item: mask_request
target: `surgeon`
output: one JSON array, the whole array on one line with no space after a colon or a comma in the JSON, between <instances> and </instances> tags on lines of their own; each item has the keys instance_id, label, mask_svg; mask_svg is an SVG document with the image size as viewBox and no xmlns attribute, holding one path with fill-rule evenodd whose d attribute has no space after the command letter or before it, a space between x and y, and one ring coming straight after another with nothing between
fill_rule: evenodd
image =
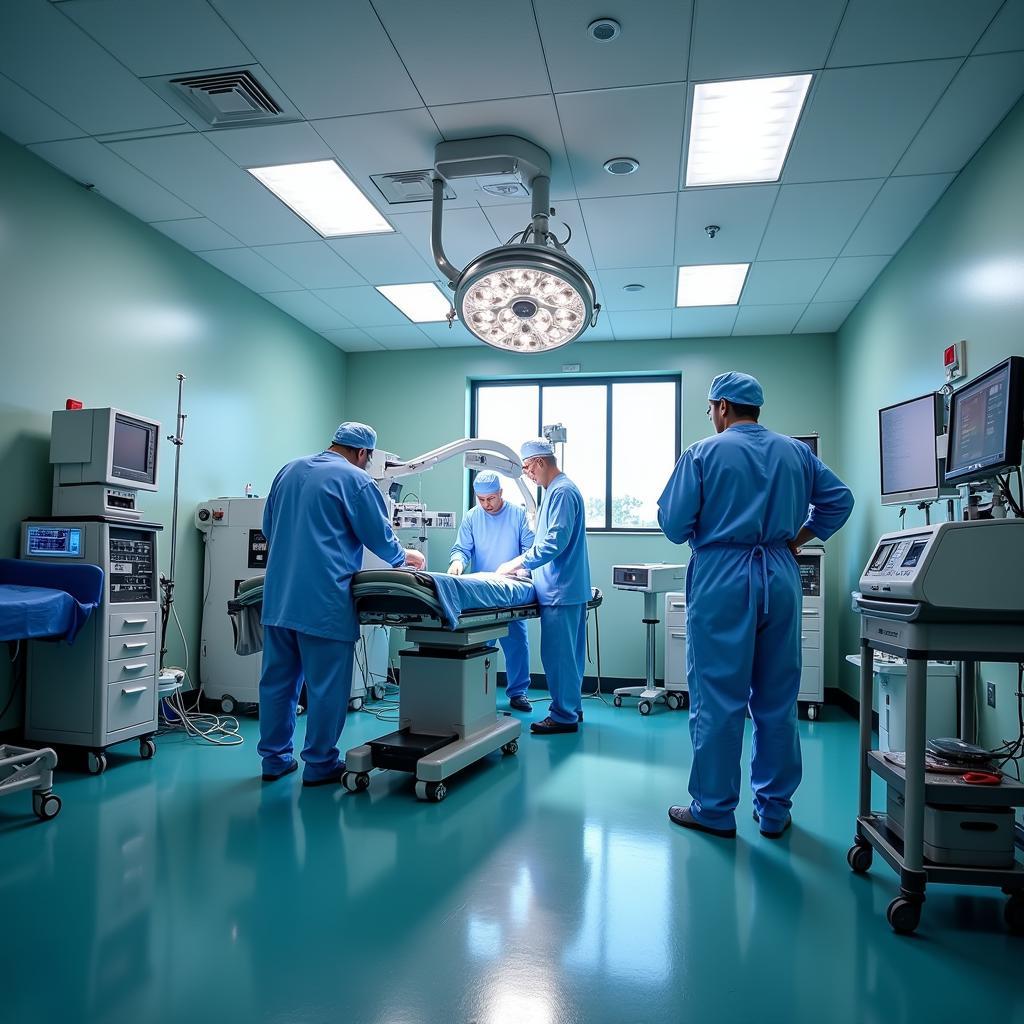
<instances>
[{"instance_id":1,"label":"surgeon","mask_svg":"<svg viewBox=\"0 0 1024 1024\"><path fill-rule=\"evenodd\" d=\"M731 371L713 378L708 397L708 413L716 433L685 450L659 500L659 525L673 543L689 543L693 552L687 567L688 676L693 761L689 784L691 804L668 809L674 823L721 837L735 837L745 713L749 705L753 726L751 768L754 814L762 836L776 840L790 827L792 799L801 779L801 757L797 725L797 697L800 685L802 592L796 554L799 546L814 538L826 541L848 520L854 504L850 490L801 442L768 430L757 423L764 400L762 386L749 374Z\"/></svg>"},{"instance_id":2,"label":"surgeon","mask_svg":"<svg viewBox=\"0 0 1024 1024\"><path fill-rule=\"evenodd\" d=\"M449 575L462 575L470 564L476 572L494 572L500 565L517 557L529 549L534 541L534 533L529 525L524 507L504 502L499 476L491 471L482 471L476 475L473 486L477 504L463 517L450 557ZM507 682L506 691L510 708L526 712L533 710L526 694L530 683L528 638L526 621L520 619L509 623L508 634L499 640L505 657Z\"/></svg>"},{"instance_id":3,"label":"surgeon","mask_svg":"<svg viewBox=\"0 0 1024 1024\"><path fill-rule=\"evenodd\" d=\"M534 543L526 552L498 567L498 573L510 574L523 567L532 571L540 612L542 662L551 698L548 718L531 724L532 733L543 734L577 732L582 716L582 682L585 664L587 602L592 598L585 530L585 506L579 490L558 467L551 444L542 437L524 442L520 452L525 474L544 489Z\"/></svg>"},{"instance_id":4,"label":"surgeon","mask_svg":"<svg viewBox=\"0 0 1024 1024\"><path fill-rule=\"evenodd\" d=\"M293 749L297 702L303 679L307 690L306 740L302 751L304 787L338 783L345 767L338 750L352 685L354 644L360 633L350 589L352 575L361 568L364 546L392 566L424 567L421 553L403 550L392 530L383 497L365 470L376 444L376 431L362 423L341 423L328 450L289 463L276 475L265 504L263 531L269 543L263 602L264 651L259 691L260 753L264 782L274 781L297 770Z\"/></svg>"}]
</instances>

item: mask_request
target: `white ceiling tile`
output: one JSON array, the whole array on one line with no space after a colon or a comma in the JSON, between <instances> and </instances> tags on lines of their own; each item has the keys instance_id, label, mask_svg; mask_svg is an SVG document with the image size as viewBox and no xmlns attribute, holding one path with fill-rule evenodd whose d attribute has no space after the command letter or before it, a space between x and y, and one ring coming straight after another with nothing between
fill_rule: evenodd
<instances>
[{"instance_id":1,"label":"white ceiling tile","mask_svg":"<svg viewBox=\"0 0 1024 1024\"><path fill-rule=\"evenodd\" d=\"M273 244L317 239L316 233L248 173L237 166L199 133L109 143L109 147L140 170L179 196L193 207L247 245Z\"/></svg>"},{"instance_id":2,"label":"white ceiling tile","mask_svg":"<svg viewBox=\"0 0 1024 1024\"><path fill-rule=\"evenodd\" d=\"M366 328L365 333L382 345L386 350L400 350L424 348L434 348L438 346L416 326L407 323L403 325L372 327Z\"/></svg>"},{"instance_id":3,"label":"white ceiling tile","mask_svg":"<svg viewBox=\"0 0 1024 1024\"><path fill-rule=\"evenodd\" d=\"M359 352L370 351L377 352L384 351L383 346L360 330L356 329L348 329L338 330L328 329L320 332L327 339L344 351L351 352Z\"/></svg>"},{"instance_id":4,"label":"white ceiling tile","mask_svg":"<svg viewBox=\"0 0 1024 1024\"><path fill-rule=\"evenodd\" d=\"M956 59L829 70L823 73L804 114L786 164L783 180L787 183L876 177L890 174L960 66Z\"/></svg>"},{"instance_id":5,"label":"white ceiling tile","mask_svg":"<svg viewBox=\"0 0 1024 1024\"><path fill-rule=\"evenodd\" d=\"M409 326L409 320L390 302L371 286L314 290L314 294L343 315L356 327L363 328L386 326Z\"/></svg>"},{"instance_id":6,"label":"white ceiling tile","mask_svg":"<svg viewBox=\"0 0 1024 1024\"><path fill-rule=\"evenodd\" d=\"M303 122L265 125L254 125L242 128L216 130L204 133L205 138L228 156L240 167L245 168L332 159L335 155L331 148L310 124Z\"/></svg>"},{"instance_id":7,"label":"white ceiling tile","mask_svg":"<svg viewBox=\"0 0 1024 1024\"><path fill-rule=\"evenodd\" d=\"M53 140L77 138L86 134L83 130L40 101L7 77L0 75L0 131L22 145Z\"/></svg>"},{"instance_id":8,"label":"white ceiling tile","mask_svg":"<svg viewBox=\"0 0 1024 1024\"><path fill-rule=\"evenodd\" d=\"M842 251L842 256L887 255L895 253L907 240L953 179L953 174L891 178L885 183Z\"/></svg>"},{"instance_id":9,"label":"white ceiling tile","mask_svg":"<svg viewBox=\"0 0 1024 1024\"><path fill-rule=\"evenodd\" d=\"M987 53L1017 50L1024 50L1024 0L1006 0L999 12L975 48L975 53Z\"/></svg>"},{"instance_id":10,"label":"white ceiling tile","mask_svg":"<svg viewBox=\"0 0 1024 1024\"><path fill-rule=\"evenodd\" d=\"M447 323L426 323L417 325L422 333L439 347L445 348L473 346L478 346L484 344L456 319L450 329Z\"/></svg>"},{"instance_id":11,"label":"white ceiling tile","mask_svg":"<svg viewBox=\"0 0 1024 1024\"><path fill-rule=\"evenodd\" d=\"M815 302L836 302L855 301L861 298L890 259L890 256L875 256L845 257L837 259L817 292L813 297Z\"/></svg>"},{"instance_id":12,"label":"white ceiling tile","mask_svg":"<svg viewBox=\"0 0 1024 1024\"><path fill-rule=\"evenodd\" d=\"M732 332L733 336L788 334L792 331L805 309L806 304L740 306Z\"/></svg>"},{"instance_id":13,"label":"white ceiling tile","mask_svg":"<svg viewBox=\"0 0 1024 1024\"><path fill-rule=\"evenodd\" d=\"M595 261L599 268L610 268L667 265L673 262L676 193L581 200L581 207Z\"/></svg>"},{"instance_id":14,"label":"white ceiling tile","mask_svg":"<svg viewBox=\"0 0 1024 1024\"><path fill-rule=\"evenodd\" d=\"M698 3L694 21L690 80L726 79L791 73L822 67L847 0L771 0L715 0Z\"/></svg>"},{"instance_id":15,"label":"white ceiling tile","mask_svg":"<svg viewBox=\"0 0 1024 1024\"><path fill-rule=\"evenodd\" d=\"M326 288L341 288L364 284L363 280L332 248L322 241L254 247L254 251L307 289Z\"/></svg>"},{"instance_id":16,"label":"white ceiling tile","mask_svg":"<svg viewBox=\"0 0 1024 1024\"><path fill-rule=\"evenodd\" d=\"M547 69L530 0L447 0L442 8L418 0L375 0L374 6L426 105L455 103L469 96L480 100L532 95L549 89Z\"/></svg>"},{"instance_id":17,"label":"white ceiling tile","mask_svg":"<svg viewBox=\"0 0 1024 1024\"><path fill-rule=\"evenodd\" d=\"M499 241L481 208L449 209L446 205L442 227L442 240L447 257L460 270L482 253L498 245ZM396 229L401 232L431 268L435 266L430 247L431 215L429 210L405 214L392 214L390 218Z\"/></svg>"},{"instance_id":18,"label":"white ceiling tile","mask_svg":"<svg viewBox=\"0 0 1024 1024\"><path fill-rule=\"evenodd\" d=\"M194 218L178 219L152 223L151 226L155 228L184 247L194 252L209 250L242 247L242 243L214 223L205 218Z\"/></svg>"},{"instance_id":19,"label":"white ceiling tile","mask_svg":"<svg viewBox=\"0 0 1024 1024\"><path fill-rule=\"evenodd\" d=\"M895 169L901 175L960 171L1024 91L1024 53L1000 53L968 58Z\"/></svg>"},{"instance_id":20,"label":"white ceiling tile","mask_svg":"<svg viewBox=\"0 0 1024 1024\"><path fill-rule=\"evenodd\" d=\"M738 306L708 306L679 308L672 310L672 338L709 337L726 336L731 335L738 311Z\"/></svg>"},{"instance_id":21,"label":"white ceiling tile","mask_svg":"<svg viewBox=\"0 0 1024 1024\"><path fill-rule=\"evenodd\" d=\"M252 55L204 0L118 0L82 0L62 5L61 10L137 76L179 74L252 63Z\"/></svg>"},{"instance_id":22,"label":"white ceiling tile","mask_svg":"<svg viewBox=\"0 0 1024 1024\"><path fill-rule=\"evenodd\" d=\"M236 34L285 91L290 101L309 119L422 106L422 102L368 0L292 0L287 4L276 0L210 0Z\"/></svg>"},{"instance_id":23,"label":"white ceiling tile","mask_svg":"<svg viewBox=\"0 0 1024 1024\"><path fill-rule=\"evenodd\" d=\"M350 322L335 310L327 306L324 302L308 291L284 291L264 294L264 298L315 331L346 329L351 327Z\"/></svg>"},{"instance_id":24,"label":"white ceiling tile","mask_svg":"<svg viewBox=\"0 0 1024 1024\"><path fill-rule=\"evenodd\" d=\"M778 185L755 185L723 188L693 188L682 191L678 198L675 250L675 262L680 265L720 263L753 262L755 258L778 193ZM707 225L716 225L721 229L712 240L704 229Z\"/></svg>"},{"instance_id":25,"label":"white ceiling tile","mask_svg":"<svg viewBox=\"0 0 1024 1024\"><path fill-rule=\"evenodd\" d=\"M562 241L569 237L566 249L569 255L589 271L593 272L595 265L579 202L561 199L555 204L556 214L550 219L549 226L557 238ZM500 242L505 243L516 233L522 231L530 222L531 207L529 203L518 203L484 207L484 212Z\"/></svg>"},{"instance_id":26,"label":"white ceiling tile","mask_svg":"<svg viewBox=\"0 0 1024 1024\"><path fill-rule=\"evenodd\" d=\"M99 143L89 137L58 142L40 143L28 148L76 180L86 184L94 185L97 192L142 220L149 221L191 217L197 213L189 205Z\"/></svg>"},{"instance_id":27,"label":"white ceiling tile","mask_svg":"<svg viewBox=\"0 0 1024 1024\"><path fill-rule=\"evenodd\" d=\"M297 282L273 266L252 250L236 248L232 249L205 251L197 255L257 293L293 290L298 287Z\"/></svg>"},{"instance_id":28,"label":"white ceiling tile","mask_svg":"<svg viewBox=\"0 0 1024 1024\"><path fill-rule=\"evenodd\" d=\"M398 284L424 282L439 279L440 273L433 265L429 266L404 237L398 234L361 236L329 240L327 244L334 250L367 281L373 284Z\"/></svg>"},{"instance_id":29,"label":"white ceiling tile","mask_svg":"<svg viewBox=\"0 0 1024 1024\"><path fill-rule=\"evenodd\" d=\"M577 193L582 198L664 192L678 188L686 96L685 84L673 84L562 94L556 100ZM639 162L639 169L629 175L613 176L603 169L604 162L614 157L631 157Z\"/></svg>"},{"instance_id":30,"label":"white ceiling tile","mask_svg":"<svg viewBox=\"0 0 1024 1024\"><path fill-rule=\"evenodd\" d=\"M610 312L668 309L674 306L675 300L677 272L675 266L660 267L622 268L601 270L599 277L603 289L604 309ZM622 290L629 284L641 284L645 287L639 292Z\"/></svg>"},{"instance_id":31,"label":"white ceiling tile","mask_svg":"<svg viewBox=\"0 0 1024 1024\"><path fill-rule=\"evenodd\" d=\"M758 253L758 259L786 259L823 258L839 254L882 184L881 179L816 183L782 186Z\"/></svg>"},{"instance_id":32,"label":"white ceiling tile","mask_svg":"<svg viewBox=\"0 0 1024 1024\"><path fill-rule=\"evenodd\" d=\"M91 134L133 130L179 124L183 121L143 84L64 15L57 5L30 0L0 3L0 66L6 75L38 99Z\"/></svg>"},{"instance_id":33,"label":"white ceiling tile","mask_svg":"<svg viewBox=\"0 0 1024 1024\"><path fill-rule=\"evenodd\" d=\"M809 303L834 262L831 258L817 259L772 261L758 261L751 266L742 292L741 303L746 305Z\"/></svg>"},{"instance_id":34,"label":"white ceiling tile","mask_svg":"<svg viewBox=\"0 0 1024 1024\"><path fill-rule=\"evenodd\" d=\"M606 315L618 341L667 339L671 337L672 325L671 311L667 309L657 310L622 312L611 312Z\"/></svg>"},{"instance_id":35,"label":"white ceiling tile","mask_svg":"<svg viewBox=\"0 0 1024 1024\"><path fill-rule=\"evenodd\" d=\"M575 199L576 195L554 98L548 95L480 102L473 102L431 107L430 112L445 140L449 141L470 138L512 135L523 137L547 151L551 158L551 195L553 199ZM470 189L468 181L456 180L450 184L460 198L470 197L484 204L500 205L504 201Z\"/></svg>"},{"instance_id":36,"label":"white ceiling tile","mask_svg":"<svg viewBox=\"0 0 1024 1024\"><path fill-rule=\"evenodd\" d=\"M614 16L622 28L620 36L611 42L598 42L586 30L588 25L599 18L608 16L606 5L589 0L535 0L535 7L554 91L563 92L686 81L692 0L650 0L625 6Z\"/></svg>"},{"instance_id":37,"label":"white ceiling tile","mask_svg":"<svg viewBox=\"0 0 1024 1024\"><path fill-rule=\"evenodd\" d=\"M833 333L839 330L845 320L856 305L854 301L845 302L814 302L809 305L793 330L793 333Z\"/></svg>"},{"instance_id":38,"label":"white ceiling tile","mask_svg":"<svg viewBox=\"0 0 1024 1024\"><path fill-rule=\"evenodd\" d=\"M589 327L577 341L571 344L594 342L614 342L616 339L610 321L603 312L599 317L598 322L595 327Z\"/></svg>"},{"instance_id":39,"label":"white ceiling tile","mask_svg":"<svg viewBox=\"0 0 1024 1024\"><path fill-rule=\"evenodd\" d=\"M887 0L851 0L829 56L828 66L832 67L962 56L969 54L1003 0L974 0L936 4L936 0L901 0L897 4Z\"/></svg>"}]
</instances>

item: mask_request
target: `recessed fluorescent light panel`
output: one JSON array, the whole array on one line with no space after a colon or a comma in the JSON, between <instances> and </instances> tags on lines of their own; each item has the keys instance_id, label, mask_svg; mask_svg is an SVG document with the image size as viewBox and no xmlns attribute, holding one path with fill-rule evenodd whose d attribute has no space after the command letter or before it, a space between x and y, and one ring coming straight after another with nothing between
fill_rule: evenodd
<instances>
[{"instance_id":1,"label":"recessed fluorescent light panel","mask_svg":"<svg viewBox=\"0 0 1024 1024\"><path fill-rule=\"evenodd\" d=\"M686 174L686 186L703 186L778 181L813 75L800 75L696 84L694 93Z\"/></svg>"},{"instance_id":2,"label":"recessed fluorescent light panel","mask_svg":"<svg viewBox=\"0 0 1024 1024\"><path fill-rule=\"evenodd\" d=\"M416 283L412 284L376 286L376 290L393 304L409 319L415 323L437 322L446 320L451 308L451 303L435 283Z\"/></svg>"},{"instance_id":3,"label":"recessed fluorescent light panel","mask_svg":"<svg viewBox=\"0 0 1024 1024\"><path fill-rule=\"evenodd\" d=\"M306 222L324 237L329 237L390 232L394 230L333 159L303 163L248 168L249 172Z\"/></svg>"},{"instance_id":4,"label":"recessed fluorescent light panel","mask_svg":"<svg viewBox=\"0 0 1024 1024\"><path fill-rule=\"evenodd\" d=\"M680 267L678 271L677 298L676 307L726 305L737 305L749 268L749 263L734 264L688 266Z\"/></svg>"}]
</instances>

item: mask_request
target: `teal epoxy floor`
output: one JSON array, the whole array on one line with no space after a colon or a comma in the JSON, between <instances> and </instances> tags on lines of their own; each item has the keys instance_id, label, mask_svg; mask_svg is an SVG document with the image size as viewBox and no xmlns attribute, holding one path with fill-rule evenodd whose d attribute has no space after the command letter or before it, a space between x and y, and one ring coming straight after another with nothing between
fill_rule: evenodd
<instances>
[{"instance_id":1,"label":"teal epoxy floor","mask_svg":"<svg viewBox=\"0 0 1024 1024\"><path fill-rule=\"evenodd\" d=\"M856 723L832 708L819 723L801 723L806 768L793 831L779 843L760 839L745 796L735 843L689 833L669 824L665 808L684 799L689 746L685 714L662 711L649 718L586 700L586 726L580 735L522 739L518 757L493 756L458 778L441 805L418 803L405 775L378 775L366 795L300 787L296 775L268 786L258 782L254 720L244 722L245 746L212 750L176 737L163 738L155 761L141 763L128 743L103 777L60 773L63 812L51 823L36 823L26 793L0 799L0 1010L4 1020L97 1022L230 1021L320 1024L475 1022L482 1024L561 1024L565 1022L947 1022L963 1018L1024 1021L1020 972L1024 943L1005 934L998 891L932 888L917 937L892 935L883 917L896 878L878 859L868 877L853 877L845 862L855 808ZM391 729L361 713L349 718L344 747Z\"/></svg>"}]
</instances>

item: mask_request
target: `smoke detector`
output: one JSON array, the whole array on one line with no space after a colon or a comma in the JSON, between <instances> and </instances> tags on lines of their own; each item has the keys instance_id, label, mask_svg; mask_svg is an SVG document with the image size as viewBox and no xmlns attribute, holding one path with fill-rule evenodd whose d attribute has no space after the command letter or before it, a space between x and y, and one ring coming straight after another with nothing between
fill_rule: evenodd
<instances>
[{"instance_id":1,"label":"smoke detector","mask_svg":"<svg viewBox=\"0 0 1024 1024\"><path fill-rule=\"evenodd\" d=\"M587 32L590 37L596 41L605 43L610 42L618 38L621 33L621 25L613 19L607 18L600 18L590 23L587 28Z\"/></svg>"}]
</instances>

